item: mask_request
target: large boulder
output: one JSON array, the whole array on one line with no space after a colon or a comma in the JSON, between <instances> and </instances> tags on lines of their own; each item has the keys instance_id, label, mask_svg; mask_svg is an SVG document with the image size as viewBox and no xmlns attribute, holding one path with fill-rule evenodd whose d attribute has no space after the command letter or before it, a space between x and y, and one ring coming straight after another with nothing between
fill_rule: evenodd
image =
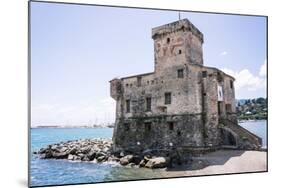
<instances>
[{"instance_id":1,"label":"large boulder","mask_svg":"<svg viewBox=\"0 0 281 188\"><path fill-rule=\"evenodd\" d=\"M47 151L42 154L41 155L41 159L48 159L53 158L53 156L52 152L48 150L49 151Z\"/></svg>"},{"instance_id":2,"label":"large boulder","mask_svg":"<svg viewBox=\"0 0 281 188\"><path fill-rule=\"evenodd\" d=\"M43 154L51 150L48 148L41 148L38 153L41 154Z\"/></svg>"},{"instance_id":3,"label":"large boulder","mask_svg":"<svg viewBox=\"0 0 281 188\"><path fill-rule=\"evenodd\" d=\"M90 161L87 155L85 155L80 159L83 161Z\"/></svg>"},{"instance_id":4,"label":"large boulder","mask_svg":"<svg viewBox=\"0 0 281 188\"><path fill-rule=\"evenodd\" d=\"M147 155L145 156L143 157L145 158L143 158L145 162L145 163L149 161L151 158L151 156Z\"/></svg>"},{"instance_id":5,"label":"large boulder","mask_svg":"<svg viewBox=\"0 0 281 188\"><path fill-rule=\"evenodd\" d=\"M74 147L70 149L69 153L73 155L75 155L77 152L78 151L76 147Z\"/></svg>"},{"instance_id":6,"label":"large boulder","mask_svg":"<svg viewBox=\"0 0 281 188\"><path fill-rule=\"evenodd\" d=\"M53 155L53 158L58 159L66 159L68 156L67 152L63 152L61 153L55 153L51 154Z\"/></svg>"},{"instance_id":7,"label":"large boulder","mask_svg":"<svg viewBox=\"0 0 281 188\"><path fill-rule=\"evenodd\" d=\"M92 150L87 154L87 158L88 157L90 161L94 160L96 156L96 152L93 150Z\"/></svg>"},{"instance_id":8,"label":"large boulder","mask_svg":"<svg viewBox=\"0 0 281 188\"><path fill-rule=\"evenodd\" d=\"M102 162L106 160L106 156L99 156L98 158L97 156L97 161L100 162Z\"/></svg>"},{"instance_id":9,"label":"large boulder","mask_svg":"<svg viewBox=\"0 0 281 188\"><path fill-rule=\"evenodd\" d=\"M120 164L123 165L127 165L132 162L134 156L132 155L127 155L123 157L120 159Z\"/></svg>"},{"instance_id":10,"label":"large boulder","mask_svg":"<svg viewBox=\"0 0 281 188\"><path fill-rule=\"evenodd\" d=\"M53 144L55 145L52 145L50 149L52 150L56 150L58 148L57 144Z\"/></svg>"},{"instance_id":11,"label":"large boulder","mask_svg":"<svg viewBox=\"0 0 281 188\"><path fill-rule=\"evenodd\" d=\"M108 156L108 162L119 162L120 160L120 159L114 156L110 156L109 158Z\"/></svg>"},{"instance_id":12,"label":"large boulder","mask_svg":"<svg viewBox=\"0 0 281 188\"><path fill-rule=\"evenodd\" d=\"M134 163L130 163L126 166L131 167L136 167L136 164Z\"/></svg>"},{"instance_id":13,"label":"large boulder","mask_svg":"<svg viewBox=\"0 0 281 188\"><path fill-rule=\"evenodd\" d=\"M146 165L146 161L144 159L140 161L139 166L140 167L144 167Z\"/></svg>"},{"instance_id":14,"label":"large boulder","mask_svg":"<svg viewBox=\"0 0 281 188\"><path fill-rule=\"evenodd\" d=\"M73 158L73 160L78 161L76 160L81 160L81 157L74 155Z\"/></svg>"},{"instance_id":15,"label":"large boulder","mask_svg":"<svg viewBox=\"0 0 281 188\"><path fill-rule=\"evenodd\" d=\"M119 155L120 157L124 157L125 156L124 151L121 151Z\"/></svg>"},{"instance_id":16,"label":"large boulder","mask_svg":"<svg viewBox=\"0 0 281 188\"><path fill-rule=\"evenodd\" d=\"M157 157L155 158L149 159L147 163L145 165L146 168L162 168L166 167L169 163L170 158L169 160L169 158L161 157Z\"/></svg>"},{"instance_id":17,"label":"large boulder","mask_svg":"<svg viewBox=\"0 0 281 188\"><path fill-rule=\"evenodd\" d=\"M97 152L95 157L97 158L101 156L105 156L107 155L103 152Z\"/></svg>"},{"instance_id":18,"label":"large boulder","mask_svg":"<svg viewBox=\"0 0 281 188\"><path fill-rule=\"evenodd\" d=\"M109 151L109 147L104 147L102 150L102 152L108 153Z\"/></svg>"},{"instance_id":19,"label":"large boulder","mask_svg":"<svg viewBox=\"0 0 281 188\"><path fill-rule=\"evenodd\" d=\"M96 152L100 152L101 150L97 145L93 145L92 147L91 145L91 150L95 151Z\"/></svg>"},{"instance_id":20,"label":"large boulder","mask_svg":"<svg viewBox=\"0 0 281 188\"><path fill-rule=\"evenodd\" d=\"M83 156L84 158L84 154L82 153L78 153L77 156L78 156L82 159Z\"/></svg>"},{"instance_id":21,"label":"large boulder","mask_svg":"<svg viewBox=\"0 0 281 188\"><path fill-rule=\"evenodd\" d=\"M138 155L134 155L131 162L137 165L141 162L142 158Z\"/></svg>"},{"instance_id":22,"label":"large boulder","mask_svg":"<svg viewBox=\"0 0 281 188\"><path fill-rule=\"evenodd\" d=\"M80 152L81 150L81 153L86 154L90 152L91 148L89 147L85 147L81 148Z\"/></svg>"},{"instance_id":23,"label":"large boulder","mask_svg":"<svg viewBox=\"0 0 281 188\"><path fill-rule=\"evenodd\" d=\"M75 156L71 154L68 155L68 160L74 160Z\"/></svg>"},{"instance_id":24,"label":"large boulder","mask_svg":"<svg viewBox=\"0 0 281 188\"><path fill-rule=\"evenodd\" d=\"M69 149L66 147L63 147L56 149L61 153L65 152Z\"/></svg>"}]
</instances>

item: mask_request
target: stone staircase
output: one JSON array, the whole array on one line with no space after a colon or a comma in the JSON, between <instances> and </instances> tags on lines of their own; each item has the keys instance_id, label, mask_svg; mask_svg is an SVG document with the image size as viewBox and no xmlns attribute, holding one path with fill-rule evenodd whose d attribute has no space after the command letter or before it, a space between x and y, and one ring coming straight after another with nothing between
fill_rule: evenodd
<instances>
[{"instance_id":1,"label":"stone staircase","mask_svg":"<svg viewBox=\"0 0 281 188\"><path fill-rule=\"evenodd\" d=\"M239 149L253 150L257 150L261 149L262 143L262 139L256 135L252 133L238 124L228 119L220 119L219 123L221 124L220 128L227 130L233 133L235 137L237 142L236 144L236 148Z\"/></svg>"}]
</instances>

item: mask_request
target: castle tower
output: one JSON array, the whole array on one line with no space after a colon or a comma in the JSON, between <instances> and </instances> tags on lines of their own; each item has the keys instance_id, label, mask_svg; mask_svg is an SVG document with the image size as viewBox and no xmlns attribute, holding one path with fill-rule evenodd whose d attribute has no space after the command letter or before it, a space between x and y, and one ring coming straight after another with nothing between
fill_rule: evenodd
<instances>
[{"instance_id":1,"label":"castle tower","mask_svg":"<svg viewBox=\"0 0 281 188\"><path fill-rule=\"evenodd\" d=\"M254 148L260 147L260 140L257 136L247 132L236 123L237 119L235 111L235 92L233 84L235 79L216 68L203 66L203 53L202 49L203 41L203 35L188 19L184 19L151 29L154 42L155 67L153 72L125 77L118 79L114 79L110 81L110 96L116 100L116 117L115 126L113 134L113 147L114 151L124 150L131 151L143 151L147 149L169 149L172 147L190 150L200 148L204 150L209 148L213 149L221 147L223 145L230 145L237 148L243 148L245 143L241 138L247 138Z\"/></svg>"},{"instance_id":2,"label":"castle tower","mask_svg":"<svg viewBox=\"0 0 281 188\"><path fill-rule=\"evenodd\" d=\"M167 69L173 66L174 67L178 65L182 65L193 64L203 65L203 54L202 49L203 39L203 35L188 19L184 19L178 21L157 27L152 29L152 37L154 41L155 70L156 75L160 75L167 74Z\"/></svg>"}]
</instances>

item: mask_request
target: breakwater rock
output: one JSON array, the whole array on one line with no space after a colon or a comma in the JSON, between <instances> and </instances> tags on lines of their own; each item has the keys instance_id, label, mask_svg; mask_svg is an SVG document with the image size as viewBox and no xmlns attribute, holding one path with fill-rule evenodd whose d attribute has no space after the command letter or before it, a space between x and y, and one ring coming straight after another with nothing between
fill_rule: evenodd
<instances>
[{"instance_id":1,"label":"breakwater rock","mask_svg":"<svg viewBox=\"0 0 281 188\"><path fill-rule=\"evenodd\" d=\"M134 167L159 168L163 168L171 165L171 162L175 162L175 155L172 156L169 152L165 151L155 153L155 152L148 150L143 152L135 153L131 153L123 151L117 152L113 152L112 147L112 141L104 139L81 139L83 140L78 140L63 142L46 146L47 147L42 148L37 152L33 152L36 154L42 159L64 159L72 161L83 161L87 162L91 161L99 163L108 162L115 162L121 164L119 165Z\"/></svg>"}]
</instances>

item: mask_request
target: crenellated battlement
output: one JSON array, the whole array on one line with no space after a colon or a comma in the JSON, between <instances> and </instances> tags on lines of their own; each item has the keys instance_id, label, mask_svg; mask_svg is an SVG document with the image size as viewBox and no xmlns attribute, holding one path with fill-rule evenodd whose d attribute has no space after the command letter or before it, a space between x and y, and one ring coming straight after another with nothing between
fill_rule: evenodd
<instances>
[{"instance_id":1,"label":"crenellated battlement","mask_svg":"<svg viewBox=\"0 0 281 188\"><path fill-rule=\"evenodd\" d=\"M154 40L158 38L164 37L168 34L169 34L180 31L191 31L193 34L194 35L200 39L201 43L205 42L204 41L204 38L202 33L187 19L183 19L181 20L167 24L157 27L153 28L152 31L152 37Z\"/></svg>"}]
</instances>

